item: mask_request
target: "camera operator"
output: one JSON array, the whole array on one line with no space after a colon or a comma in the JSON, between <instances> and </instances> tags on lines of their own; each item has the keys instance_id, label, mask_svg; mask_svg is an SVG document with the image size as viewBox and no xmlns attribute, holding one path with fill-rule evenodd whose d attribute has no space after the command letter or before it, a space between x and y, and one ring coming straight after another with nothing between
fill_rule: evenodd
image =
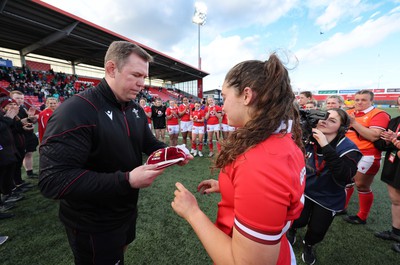
<instances>
[{"instance_id":1,"label":"camera operator","mask_svg":"<svg viewBox=\"0 0 400 265\"><path fill-rule=\"evenodd\" d=\"M294 245L296 238L296 229L307 226L308 227L304 237L302 259L307 264L314 264L315 260L315 255L313 249L313 245L322 241L331 224L336 213L342 211L344 208L346 198L345 189L346 184L350 182L357 170L357 163L361 159L362 155L354 143L344 136L350 123L350 118L344 110L340 109L332 109L328 111L329 115L327 119L321 119L317 122L316 127L311 129L312 135L305 146L307 163L306 172L305 205L300 217L295 221L287 233L288 240Z\"/></svg>"}]
</instances>

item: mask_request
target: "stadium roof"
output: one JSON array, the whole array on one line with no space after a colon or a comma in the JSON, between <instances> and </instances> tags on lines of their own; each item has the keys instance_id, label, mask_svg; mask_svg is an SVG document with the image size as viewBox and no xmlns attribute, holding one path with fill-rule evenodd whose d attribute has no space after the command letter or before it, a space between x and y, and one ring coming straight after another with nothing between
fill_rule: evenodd
<instances>
[{"instance_id":1,"label":"stadium roof","mask_svg":"<svg viewBox=\"0 0 400 265\"><path fill-rule=\"evenodd\" d=\"M0 47L18 50L23 56L31 53L69 61L76 65L81 63L100 67L104 67L104 56L109 45L112 41L119 40L126 40L137 44L143 48L154 57L154 62L150 64L150 77L153 79L160 79L177 83L200 79L208 75L208 73L159 52L153 49L106 29L43 2L36 0L31 1L23 0L0 0Z\"/></svg>"}]
</instances>

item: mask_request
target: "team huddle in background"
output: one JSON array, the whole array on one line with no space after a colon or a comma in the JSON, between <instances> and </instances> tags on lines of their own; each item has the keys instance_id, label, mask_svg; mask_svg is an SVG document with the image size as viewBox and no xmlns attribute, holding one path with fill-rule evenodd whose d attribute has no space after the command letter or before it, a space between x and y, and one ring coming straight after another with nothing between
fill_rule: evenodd
<instances>
[{"instance_id":1,"label":"team huddle in background","mask_svg":"<svg viewBox=\"0 0 400 265\"><path fill-rule=\"evenodd\" d=\"M185 144L194 156L203 157L203 144L208 145L209 151L208 156L211 157L214 155L214 145L213 140L215 136L216 141L217 151L222 150L220 145L221 133L223 139L227 139L228 135L236 129L228 124L228 119L226 114L222 111L222 107L216 104L214 98L209 97L201 102L189 102L189 98L185 97L182 100L182 104L178 105L175 100L170 100L164 104L160 98L156 98L153 105L149 106L144 98L141 98L139 102L146 114L148 120L149 128L153 130L155 135L158 140L165 142L165 134L167 129L169 137L169 145L174 146L178 145L178 138L181 133L182 144Z\"/></svg>"}]
</instances>

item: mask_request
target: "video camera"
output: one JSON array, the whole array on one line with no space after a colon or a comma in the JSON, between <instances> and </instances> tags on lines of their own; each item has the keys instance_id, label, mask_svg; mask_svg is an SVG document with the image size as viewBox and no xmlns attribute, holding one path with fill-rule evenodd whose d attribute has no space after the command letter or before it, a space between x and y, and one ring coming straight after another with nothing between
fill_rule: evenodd
<instances>
[{"instance_id":1,"label":"video camera","mask_svg":"<svg viewBox=\"0 0 400 265\"><path fill-rule=\"evenodd\" d=\"M326 120L329 116L329 112L325 111L317 110L305 110L301 109L299 110L300 116L300 123L303 135L302 139L305 144L307 144L310 140L311 135L312 137L312 128L315 128L320 120Z\"/></svg>"}]
</instances>

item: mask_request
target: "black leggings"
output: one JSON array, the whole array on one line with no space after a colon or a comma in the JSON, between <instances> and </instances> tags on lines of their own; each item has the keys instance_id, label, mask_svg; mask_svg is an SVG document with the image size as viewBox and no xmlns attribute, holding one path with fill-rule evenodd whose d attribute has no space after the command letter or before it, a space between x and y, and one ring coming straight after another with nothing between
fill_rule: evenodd
<instances>
[{"instance_id":1,"label":"black leggings","mask_svg":"<svg viewBox=\"0 0 400 265\"><path fill-rule=\"evenodd\" d=\"M13 177L16 169L16 163L14 162L4 166L0 166L0 193L4 195L9 195L14 187Z\"/></svg>"},{"instance_id":2,"label":"black leggings","mask_svg":"<svg viewBox=\"0 0 400 265\"><path fill-rule=\"evenodd\" d=\"M307 230L305 235L304 240L307 245L314 245L322 241L332 222L334 218L334 212L322 207L309 199L305 197L305 202L303 211L298 219L293 222L292 229L300 228L307 226Z\"/></svg>"}]
</instances>

